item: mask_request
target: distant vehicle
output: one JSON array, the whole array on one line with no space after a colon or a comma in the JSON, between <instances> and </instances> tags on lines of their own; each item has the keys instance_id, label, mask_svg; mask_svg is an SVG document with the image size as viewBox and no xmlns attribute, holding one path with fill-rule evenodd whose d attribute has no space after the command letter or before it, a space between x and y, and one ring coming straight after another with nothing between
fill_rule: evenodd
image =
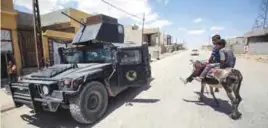
<instances>
[{"instance_id":1,"label":"distant vehicle","mask_svg":"<svg viewBox=\"0 0 268 128\"><path fill-rule=\"evenodd\" d=\"M199 55L199 51L197 49L193 49L191 52L191 55L194 56L198 56Z\"/></svg>"},{"instance_id":2,"label":"distant vehicle","mask_svg":"<svg viewBox=\"0 0 268 128\"><path fill-rule=\"evenodd\" d=\"M60 107L69 109L72 116L77 122L88 124L94 123L103 116L107 108L109 97L115 97L121 92L130 87L138 87L146 85L150 82L151 74L151 69L149 59L148 44L142 44L142 45L127 43L123 43L123 26L117 23L111 23L113 19L107 16L94 16L87 20L105 19L106 21L89 25L84 25L76 34L71 45L76 45L80 47L61 48L61 64L56 64L52 66L33 73L23 77L16 82L12 82L9 86L15 106L18 107L25 105L33 109L37 113L45 111L56 112Z\"/></svg>"}]
</instances>

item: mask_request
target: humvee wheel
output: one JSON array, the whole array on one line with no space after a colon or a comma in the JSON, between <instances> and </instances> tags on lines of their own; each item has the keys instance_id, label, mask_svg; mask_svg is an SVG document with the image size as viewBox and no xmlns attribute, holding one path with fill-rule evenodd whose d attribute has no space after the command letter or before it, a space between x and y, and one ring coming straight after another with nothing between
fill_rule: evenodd
<instances>
[{"instance_id":1,"label":"humvee wheel","mask_svg":"<svg viewBox=\"0 0 268 128\"><path fill-rule=\"evenodd\" d=\"M86 124L90 124L95 122L102 117L106 110L108 102L108 95L106 90L103 84L99 82L91 82L87 84L86 84L80 94L70 99L70 111L73 118L80 123Z\"/></svg>"}]
</instances>

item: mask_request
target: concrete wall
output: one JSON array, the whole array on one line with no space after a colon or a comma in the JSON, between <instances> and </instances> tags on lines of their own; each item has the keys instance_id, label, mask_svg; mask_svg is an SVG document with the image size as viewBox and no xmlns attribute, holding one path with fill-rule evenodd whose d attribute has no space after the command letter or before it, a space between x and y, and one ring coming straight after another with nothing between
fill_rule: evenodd
<instances>
[{"instance_id":1,"label":"concrete wall","mask_svg":"<svg viewBox=\"0 0 268 128\"><path fill-rule=\"evenodd\" d=\"M87 13L74 9L70 8L69 11L70 15L74 18L78 20L81 20L83 17L84 20L88 17L92 16L91 15ZM70 19L72 27L74 27L76 32L77 31L78 31L81 25L82 24L80 24L75 21L71 19Z\"/></svg>"},{"instance_id":2,"label":"concrete wall","mask_svg":"<svg viewBox=\"0 0 268 128\"><path fill-rule=\"evenodd\" d=\"M23 27L31 27L32 30L34 25L33 18L33 14L31 14L23 12L18 11L18 14L16 20L17 20L17 24L18 28Z\"/></svg>"},{"instance_id":3,"label":"concrete wall","mask_svg":"<svg viewBox=\"0 0 268 128\"><path fill-rule=\"evenodd\" d=\"M0 4L1 2L0 10L1 8L1 12L2 10L10 12L14 11L13 8L13 1L11 0L1 0Z\"/></svg>"},{"instance_id":4,"label":"concrete wall","mask_svg":"<svg viewBox=\"0 0 268 128\"><path fill-rule=\"evenodd\" d=\"M62 12L66 13L66 14L70 15L70 13L69 9L63 9L61 10L55 11L42 15L41 16L41 25L43 26L47 26L52 25L58 23L70 22L70 19L66 16L61 13Z\"/></svg>"},{"instance_id":5,"label":"concrete wall","mask_svg":"<svg viewBox=\"0 0 268 128\"><path fill-rule=\"evenodd\" d=\"M244 37L235 37L237 38L226 39L227 44L245 44L245 40L246 41Z\"/></svg>"},{"instance_id":6,"label":"concrete wall","mask_svg":"<svg viewBox=\"0 0 268 128\"><path fill-rule=\"evenodd\" d=\"M137 29L139 30L133 30L131 25L124 25L124 31L125 33L124 42L131 42L140 44L142 39L142 34L141 30Z\"/></svg>"},{"instance_id":7,"label":"concrete wall","mask_svg":"<svg viewBox=\"0 0 268 128\"><path fill-rule=\"evenodd\" d=\"M259 55L268 55L268 42L264 42L266 43L253 43L249 44L249 52L250 54Z\"/></svg>"},{"instance_id":8,"label":"concrete wall","mask_svg":"<svg viewBox=\"0 0 268 128\"><path fill-rule=\"evenodd\" d=\"M157 33L161 30L158 28L144 28L144 34L148 34Z\"/></svg>"},{"instance_id":9,"label":"concrete wall","mask_svg":"<svg viewBox=\"0 0 268 128\"><path fill-rule=\"evenodd\" d=\"M248 53L254 55L268 55L268 42L264 43L250 43L249 46ZM244 45L242 44L238 44L240 45L233 45L233 49L235 53L243 53L244 51Z\"/></svg>"}]
</instances>

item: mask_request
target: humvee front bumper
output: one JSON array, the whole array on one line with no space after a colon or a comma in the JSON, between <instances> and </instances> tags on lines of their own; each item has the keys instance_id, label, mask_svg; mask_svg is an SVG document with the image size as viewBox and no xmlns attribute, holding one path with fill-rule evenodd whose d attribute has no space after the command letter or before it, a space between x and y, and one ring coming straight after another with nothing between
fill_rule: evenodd
<instances>
[{"instance_id":1,"label":"humvee front bumper","mask_svg":"<svg viewBox=\"0 0 268 128\"><path fill-rule=\"evenodd\" d=\"M15 105L17 107L19 107L23 105L26 105L35 110L35 112L40 112L41 110L45 110L53 112L57 111L58 108L60 104L64 103L64 93L63 91L55 90L51 90L51 92L47 95L42 94L41 85L39 84L26 83L16 82L17 83L13 83L9 84L10 91Z\"/></svg>"}]
</instances>

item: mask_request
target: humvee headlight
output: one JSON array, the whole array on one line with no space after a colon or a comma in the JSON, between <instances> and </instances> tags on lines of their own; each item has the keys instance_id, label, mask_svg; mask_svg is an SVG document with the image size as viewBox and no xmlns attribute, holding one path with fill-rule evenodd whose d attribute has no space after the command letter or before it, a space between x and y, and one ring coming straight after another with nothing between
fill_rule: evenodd
<instances>
[{"instance_id":1,"label":"humvee headlight","mask_svg":"<svg viewBox=\"0 0 268 128\"><path fill-rule=\"evenodd\" d=\"M65 85L70 85L71 84L71 80L69 79L65 79L64 82Z\"/></svg>"},{"instance_id":2,"label":"humvee headlight","mask_svg":"<svg viewBox=\"0 0 268 128\"><path fill-rule=\"evenodd\" d=\"M47 85L43 85L42 88L43 93L46 95L50 94L49 93L49 87Z\"/></svg>"},{"instance_id":3,"label":"humvee headlight","mask_svg":"<svg viewBox=\"0 0 268 128\"><path fill-rule=\"evenodd\" d=\"M71 87L72 79L68 78L66 80L65 78L62 82L62 84L68 88Z\"/></svg>"},{"instance_id":4,"label":"humvee headlight","mask_svg":"<svg viewBox=\"0 0 268 128\"><path fill-rule=\"evenodd\" d=\"M84 79L83 75L82 77L78 78L73 81L73 86L78 86L82 84L83 84Z\"/></svg>"}]
</instances>

